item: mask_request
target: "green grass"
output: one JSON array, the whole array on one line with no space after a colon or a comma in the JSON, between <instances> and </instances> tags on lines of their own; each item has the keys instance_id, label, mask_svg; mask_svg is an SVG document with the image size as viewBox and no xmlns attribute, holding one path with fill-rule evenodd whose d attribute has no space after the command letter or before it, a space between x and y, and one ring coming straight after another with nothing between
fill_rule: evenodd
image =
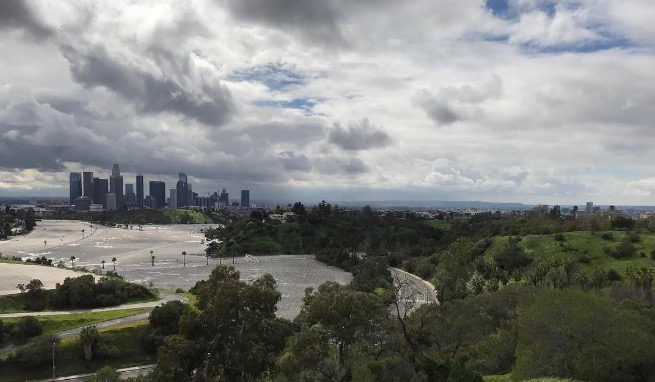
<instances>
[{"instance_id":1,"label":"green grass","mask_svg":"<svg viewBox=\"0 0 655 382\"><path fill-rule=\"evenodd\" d=\"M147 352L141 345L139 338L142 330L147 322L136 322L100 331L100 338L109 340L116 348L120 349L120 354L115 358L103 360L92 360L87 370L82 354L82 349L76 336L63 339L60 344L55 357L57 376L91 373L103 367L108 365L116 369L155 363L157 359L155 355ZM2 381L8 382L50 378L52 374L51 365L39 368L25 368L15 364L0 364L0 374Z\"/></svg>"},{"instance_id":2,"label":"green grass","mask_svg":"<svg viewBox=\"0 0 655 382\"><path fill-rule=\"evenodd\" d=\"M169 217L173 222L177 224L184 223L183 217L186 215L190 217L190 222L193 224L211 224L212 220L208 217L202 213L198 211L186 210L172 210L166 209L162 211L164 215Z\"/></svg>"},{"instance_id":3,"label":"green grass","mask_svg":"<svg viewBox=\"0 0 655 382\"><path fill-rule=\"evenodd\" d=\"M16 313L31 312L24 308L26 304L27 295L22 293L18 293L10 295L0 296L0 314ZM153 295L155 296L138 298L129 301L124 305L139 304L137 303L154 302L162 299L157 295ZM46 311L54 311L52 310L43 310ZM47 292L50 293L51 289ZM67 309L60 309L63 310L69 310Z\"/></svg>"},{"instance_id":4,"label":"green grass","mask_svg":"<svg viewBox=\"0 0 655 382\"><path fill-rule=\"evenodd\" d=\"M612 251L627 237L628 233L620 231L612 231L613 239L608 241L602 238L603 231L594 233L583 231L563 233L564 241L555 241L555 235L525 235L518 245L533 259L547 261L554 256L564 259L569 259L577 262L580 258L585 256L589 259L588 263L577 263L584 270L590 270L597 267L605 270L614 269L620 272L624 271L628 266L643 267L654 267L655 263L650 257L650 253L655 249L655 234L646 232L639 232L640 241L636 243L637 253L630 258L622 259L616 259L605 253L604 248L608 247ZM485 257L489 259L504 248L507 242L508 237L495 237L493 245L485 252ZM645 254L643 258L639 253Z\"/></svg>"},{"instance_id":5,"label":"green grass","mask_svg":"<svg viewBox=\"0 0 655 382\"><path fill-rule=\"evenodd\" d=\"M452 226L452 221L442 220L429 220L425 222L430 226L434 228L445 229L450 229Z\"/></svg>"},{"instance_id":6,"label":"green grass","mask_svg":"<svg viewBox=\"0 0 655 382\"><path fill-rule=\"evenodd\" d=\"M93 312L46 316L41 316L37 318L42 325L44 330L44 334L52 334L71 329L90 325L143 313L149 312L152 308L134 308L132 309L118 310L99 312ZM5 318L1 320L6 324L16 323L21 318Z\"/></svg>"},{"instance_id":7,"label":"green grass","mask_svg":"<svg viewBox=\"0 0 655 382\"><path fill-rule=\"evenodd\" d=\"M492 375L484 376L483 378L485 382L513 382L511 373L507 374L501 375ZM581 382L576 380L564 378L544 377L540 378L531 379L525 382Z\"/></svg>"}]
</instances>

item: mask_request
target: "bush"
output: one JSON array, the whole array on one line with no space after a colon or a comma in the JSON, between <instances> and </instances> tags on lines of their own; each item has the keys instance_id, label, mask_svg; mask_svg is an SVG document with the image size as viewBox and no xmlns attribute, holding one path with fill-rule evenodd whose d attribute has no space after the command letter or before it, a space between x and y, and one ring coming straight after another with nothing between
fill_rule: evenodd
<instances>
[{"instance_id":1,"label":"bush","mask_svg":"<svg viewBox=\"0 0 655 382\"><path fill-rule=\"evenodd\" d=\"M641 242L640 241L641 239L639 234L632 232L628 237L629 241L633 243Z\"/></svg>"},{"instance_id":2,"label":"bush","mask_svg":"<svg viewBox=\"0 0 655 382\"><path fill-rule=\"evenodd\" d=\"M558 233L554 235L554 237L555 241L559 242L563 242L565 240L565 236L561 233Z\"/></svg>"},{"instance_id":3,"label":"bush","mask_svg":"<svg viewBox=\"0 0 655 382\"><path fill-rule=\"evenodd\" d=\"M628 258L632 256L636 253L637 249L633 243L629 241L625 241L620 244L610 255L616 259L623 259Z\"/></svg>"},{"instance_id":4,"label":"bush","mask_svg":"<svg viewBox=\"0 0 655 382\"><path fill-rule=\"evenodd\" d=\"M604 240L611 241L614 239L614 235L612 233L608 232L601 234L601 238Z\"/></svg>"},{"instance_id":5,"label":"bush","mask_svg":"<svg viewBox=\"0 0 655 382\"><path fill-rule=\"evenodd\" d=\"M43 329L41 324L36 317L30 316L22 317L12 328L10 334L11 338L19 342L24 342L31 338L36 337L42 334Z\"/></svg>"},{"instance_id":6,"label":"bush","mask_svg":"<svg viewBox=\"0 0 655 382\"><path fill-rule=\"evenodd\" d=\"M52 335L54 336L44 336L33 339L25 346L20 348L14 355L8 358L8 362L15 362L33 368L39 368L50 364L52 358L53 344L55 351L58 351L59 337Z\"/></svg>"},{"instance_id":7,"label":"bush","mask_svg":"<svg viewBox=\"0 0 655 382\"><path fill-rule=\"evenodd\" d=\"M580 254L578 257L578 262L582 264L589 264L591 260L587 254Z\"/></svg>"},{"instance_id":8,"label":"bush","mask_svg":"<svg viewBox=\"0 0 655 382\"><path fill-rule=\"evenodd\" d=\"M621 281L622 279L621 275L614 269L611 269L607 271L607 279L611 282L617 281Z\"/></svg>"}]
</instances>

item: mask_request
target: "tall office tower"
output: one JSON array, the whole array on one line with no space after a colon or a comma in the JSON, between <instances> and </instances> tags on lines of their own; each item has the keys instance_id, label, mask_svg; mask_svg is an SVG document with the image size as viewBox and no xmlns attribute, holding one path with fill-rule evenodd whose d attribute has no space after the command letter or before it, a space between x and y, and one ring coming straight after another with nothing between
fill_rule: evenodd
<instances>
[{"instance_id":1,"label":"tall office tower","mask_svg":"<svg viewBox=\"0 0 655 382\"><path fill-rule=\"evenodd\" d=\"M177 195L177 189L170 189L170 193L169 204L168 208L171 209L177 209L178 204Z\"/></svg>"},{"instance_id":2,"label":"tall office tower","mask_svg":"<svg viewBox=\"0 0 655 382\"><path fill-rule=\"evenodd\" d=\"M194 193L192 190L192 184L190 183L188 184L187 197L187 206L195 206L195 200Z\"/></svg>"},{"instance_id":3,"label":"tall office tower","mask_svg":"<svg viewBox=\"0 0 655 382\"><path fill-rule=\"evenodd\" d=\"M143 175L137 175L136 178L136 203L139 208L143 208L144 196L144 184Z\"/></svg>"},{"instance_id":4,"label":"tall office tower","mask_svg":"<svg viewBox=\"0 0 655 382\"><path fill-rule=\"evenodd\" d=\"M120 174L119 164L114 164L112 167L112 174L110 178L109 184L110 188L110 193L114 193L116 196L116 204L118 209L122 209L124 200L123 195L124 195L123 186L123 178Z\"/></svg>"},{"instance_id":5,"label":"tall office tower","mask_svg":"<svg viewBox=\"0 0 655 382\"><path fill-rule=\"evenodd\" d=\"M223 202L225 206L228 206L229 204L229 196L224 187L220 195L219 202Z\"/></svg>"},{"instance_id":6,"label":"tall office tower","mask_svg":"<svg viewBox=\"0 0 655 382\"><path fill-rule=\"evenodd\" d=\"M106 210L107 206L108 182L107 179L94 178L94 204L101 204Z\"/></svg>"},{"instance_id":7,"label":"tall office tower","mask_svg":"<svg viewBox=\"0 0 655 382\"><path fill-rule=\"evenodd\" d=\"M106 210L108 211L112 211L117 209L117 205L116 194L112 193L108 193L106 196L107 203Z\"/></svg>"},{"instance_id":8,"label":"tall office tower","mask_svg":"<svg viewBox=\"0 0 655 382\"><path fill-rule=\"evenodd\" d=\"M83 195L93 199L94 195L94 190L93 183L94 179L93 176L93 172L83 172Z\"/></svg>"},{"instance_id":9,"label":"tall office tower","mask_svg":"<svg viewBox=\"0 0 655 382\"><path fill-rule=\"evenodd\" d=\"M186 207L188 204L187 200L188 194L188 186L187 175L183 173L179 173L179 179L176 186L176 202L177 202L176 206L179 208Z\"/></svg>"},{"instance_id":10,"label":"tall office tower","mask_svg":"<svg viewBox=\"0 0 655 382\"><path fill-rule=\"evenodd\" d=\"M74 200L82 195L82 174L78 172L70 172L69 177L70 199L70 205L73 205Z\"/></svg>"},{"instance_id":11,"label":"tall office tower","mask_svg":"<svg viewBox=\"0 0 655 382\"><path fill-rule=\"evenodd\" d=\"M133 205L136 204L136 196L134 192L134 185L132 184L125 184L125 192L124 199L125 203L128 203Z\"/></svg>"},{"instance_id":12,"label":"tall office tower","mask_svg":"<svg viewBox=\"0 0 655 382\"><path fill-rule=\"evenodd\" d=\"M112 177L116 177L120 176L120 171L119 164L113 164L112 169Z\"/></svg>"},{"instance_id":13,"label":"tall office tower","mask_svg":"<svg viewBox=\"0 0 655 382\"><path fill-rule=\"evenodd\" d=\"M249 190L241 190L241 206L242 208L246 208L250 207L250 197Z\"/></svg>"},{"instance_id":14,"label":"tall office tower","mask_svg":"<svg viewBox=\"0 0 655 382\"><path fill-rule=\"evenodd\" d=\"M593 214L593 202L587 202L586 205L586 211L585 211L588 216Z\"/></svg>"},{"instance_id":15,"label":"tall office tower","mask_svg":"<svg viewBox=\"0 0 655 382\"><path fill-rule=\"evenodd\" d=\"M156 201L156 208L164 208L166 205L166 201L165 182L161 181L149 181L149 195L153 197Z\"/></svg>"}]
</instances>

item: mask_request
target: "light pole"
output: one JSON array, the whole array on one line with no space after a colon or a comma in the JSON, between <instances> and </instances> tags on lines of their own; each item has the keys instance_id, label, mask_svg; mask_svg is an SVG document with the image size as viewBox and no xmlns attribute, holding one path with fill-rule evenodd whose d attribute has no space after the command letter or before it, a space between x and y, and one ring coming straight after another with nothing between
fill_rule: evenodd
<instances>
[{"instance_id":1,"label":"light pole","mask_svg":"<svg viewBox=\"0 0 655 382\"><path fill-rule=\"evenodd\" d=\"M53 380L55 377L55 348L56 344L57 343L53 342L52 349L52 366Z\"/></svg>"}]
</instances>

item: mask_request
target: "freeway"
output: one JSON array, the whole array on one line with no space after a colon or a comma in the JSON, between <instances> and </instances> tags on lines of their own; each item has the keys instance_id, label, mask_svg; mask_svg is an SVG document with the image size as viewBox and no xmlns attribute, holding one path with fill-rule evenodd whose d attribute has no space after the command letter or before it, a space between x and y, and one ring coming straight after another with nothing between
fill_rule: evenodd
<instances>
[{"instance_id":1,"label":"freeway","mask_svg":"<svg viewBox=\"0 0 655 382\"><path fill-rule=\"evenodd\" d=\"M389 268L394 281L394 288L396 291L396 296L398 303L398 308L392 303L392 312L397 315L404 316L408 315L412 311L422 305L427 303L429 304L438 303L435 287L430 283L411 273L395 268Z\"/></svg>"}]
</instances>

